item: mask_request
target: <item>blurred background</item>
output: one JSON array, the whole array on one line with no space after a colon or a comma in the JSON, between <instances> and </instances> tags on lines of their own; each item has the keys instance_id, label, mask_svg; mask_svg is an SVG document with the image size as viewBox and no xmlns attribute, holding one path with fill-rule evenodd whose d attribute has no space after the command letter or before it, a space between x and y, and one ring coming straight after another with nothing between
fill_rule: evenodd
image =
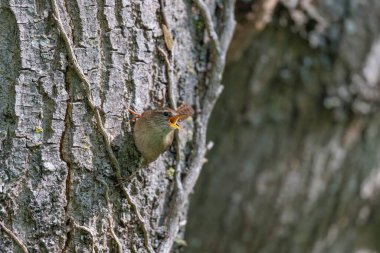
<instances>
[{"instance_id":1,"label":"blurred background","mask_svg":"<svg viewBox=\"0 0 380 253\"><path fill-rule=\"evenodd\" d=\"M225 89L214 111L209 130L209 138L215 145L208 155L208 161L203 171L192 198L186 239L188 246L184 252L282 253L332 252L343 253L369 253L380 252L380 211L379 207L380 171L380 118L378 113L380 98L380 0L274 0L260 1L238 0L236 10L236 17L239 24L230 50L224 80Z\"/></svg>"}]
</instances>

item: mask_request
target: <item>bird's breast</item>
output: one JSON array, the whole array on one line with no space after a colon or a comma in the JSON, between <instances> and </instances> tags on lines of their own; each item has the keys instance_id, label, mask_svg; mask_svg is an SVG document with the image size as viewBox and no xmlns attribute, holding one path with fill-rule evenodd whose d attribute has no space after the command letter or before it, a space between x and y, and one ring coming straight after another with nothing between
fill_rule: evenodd
<instances>
[{"instance_id":1,"label":"bird's breast","mask_svg":"<svg viewBox=\"0 0 380 253\"><path fill-rule=\"evenodd\" d=\"M137 148L144 158L149 162L156 160L160 154L164 152L172 143L174 135L174 131L166 132L159 128L146 123L143 119L139 119L136 123L134 130L134 136L135 144Z\"/></svg>"}]
</instances>

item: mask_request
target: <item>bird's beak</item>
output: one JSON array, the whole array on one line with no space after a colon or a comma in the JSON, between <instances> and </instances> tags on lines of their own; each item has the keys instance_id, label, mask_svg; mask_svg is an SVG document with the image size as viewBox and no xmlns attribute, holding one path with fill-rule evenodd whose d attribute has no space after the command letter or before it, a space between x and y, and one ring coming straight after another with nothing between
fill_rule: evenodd
<instances>
[{"instance_id":1,"label":"bird's beak","mask_svg":"<svg viewBox=\"0 0 380 253\"><path fill-rule=\"evenodd\" d=\"M178 120L179 120L185 116L184 114L178 114L180 115L173 116L169 118L169 123L171 127L176 129L180 129L180 126L177 124Z\"/></svg>"}]
</instances>

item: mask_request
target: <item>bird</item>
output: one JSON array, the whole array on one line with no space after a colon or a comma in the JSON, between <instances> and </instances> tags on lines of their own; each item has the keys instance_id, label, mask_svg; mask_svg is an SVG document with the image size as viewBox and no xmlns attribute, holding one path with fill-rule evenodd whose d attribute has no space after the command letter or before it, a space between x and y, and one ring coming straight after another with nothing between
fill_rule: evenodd
<instances>
[{"instance_id":1,"label":"bird","mask_svg":"<svg viewBox=\"0 0 380 253\"><path fill-rule=\"evenodd\" d=\"M168 108L161 108L146 110L141 115L130 109L128 110L134 115L133 119L135 123L133 132L133 136L137 149L141 154L144 159L144 163L148 164L154 161L164 152L170 147L173 142L175 130L180 129L180 127L177 122L182 121L192 115L194 111L190 105L183 104L176 110Z\"/></svg>"}]
</instances>

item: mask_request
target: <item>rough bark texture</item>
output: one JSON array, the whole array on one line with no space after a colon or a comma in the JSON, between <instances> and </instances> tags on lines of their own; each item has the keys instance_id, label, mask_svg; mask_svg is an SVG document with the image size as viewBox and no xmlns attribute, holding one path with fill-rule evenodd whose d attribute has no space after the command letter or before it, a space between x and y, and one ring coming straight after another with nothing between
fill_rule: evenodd
<instances>
[{"instance_id":1,"label":"rough bark texture","mask_svg":"<svg viewBox=\"0 0 380 253\"><path fill-rule=\"evenodd\" d=\"M209 113L202 114L202 103L197 103L207 92L207 87L218 87L219 83L213 86L206 80L209 63L206 26L201 12L188 1L173 1L162 7L157 0L126 1L122 0L57 1L58 15L53 15L54 1L42 0L25 0L18 1L0 0L0 217L0 252L25 252L19 244L24 244L29 252L146 252L158 249L162 241L167 238L163 253L168 251L185 223L178 221L186 212L186 198L180 203L178 212L171 216L177 227L167 232L166 227L175 187L172 173L176 156L174 147L155 162L142 168L135 178L124 186L136 204L144 225L139 219L136 211L126 197L116 179L114 168L102 134L94 114L96 110L100 111L102 124L108 133L123 176L127 176L141 167L131 133L133 126L129 120L127 108L131 108L138 112L163 105L170 106L169 93L174 94L174 102L198 106L194 121L188 120L180 133L181 167L183 171L192 164L188 159L190 154L202 161L205 148L205 134ZM87 96L69 53L71 45L79 64L90 84L89 91L91 96ZM215 28L220 32L225 24L218 23L221 8L210 1L210 12L215 22ZM162 26L165 22L175 41L171 53L167 51ZM173 68L172 91L168 90L168 72L162 52L166 53ZM68 35L70 45L63 39L64 32ZM58 25L61 20L64 30L59 33ZM198 162L196 167L198 176L202 163ZM195 143L197 134L202 137L200 142ZM90 98L95 107L91 109Z\"/></svg>"},{"instance_id":2,"label":"rough bark texture","mask_svg":"<svg viewBox=\"0 0 380 253\"><path fill-rule=\"evenodd\" d=\"M378 114L380 98L380 29L380 2L376 0L362 1L349 0L327 1L285 1L277 6L271 23L260 33L252 37L250 45L239 60L227 65L224 81L225 89L215 109L209 128L210 139L215 140L215 147L208 157L209 161L204 169L191 205L187 240L189 244L188 252L260 252L264 253L380 252L379 235L379 194L380 122Z\"/></svg>"}]
</instances>

